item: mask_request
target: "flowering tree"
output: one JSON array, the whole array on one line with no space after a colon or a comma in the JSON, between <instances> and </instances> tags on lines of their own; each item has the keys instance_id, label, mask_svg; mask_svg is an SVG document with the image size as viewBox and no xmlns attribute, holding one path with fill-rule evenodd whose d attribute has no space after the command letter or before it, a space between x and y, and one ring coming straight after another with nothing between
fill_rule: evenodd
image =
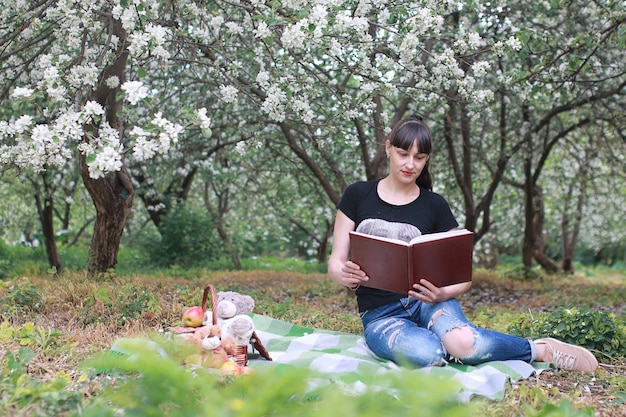
<instances>
[{"instance_id":1,"label":"flowering tree","mask_svg":"<svg viewBox=\"0 0 626 417\"><path fill-rule=\"evenodd\" d=\"M284 160L295 157L316 181L332 203L337 203L346 185L355 179L380 177L385 171L384 139L394 122L412 112L423 113L430 121L442 119L450 100L481 106L490 101L494 95L487 88L490 64L479 53L486 48L501 56L521 49L520 41L511 33L502 39L483 41L477 33L458 24L450 31L448 25L460 11L458 3L446 2L399 3L395 2L315 2L293 1L279 6L245 1L232 8L226 2L213 10L193 11L194 21L188 25L199 43L198 73L206 74L205 79L213 81L222 101L229 106L250 108L268 119L268 125L255 132L251 143L261 142ZM465 56L472 65L460 68L460 56ZM479 12L471 11L468 15L475 17Z\"/></svg>"},{"instance_id":2,"label":"flowering tree","mask_svg":"<svg viewBox=\"0 0 626 417\"><path fill-rule=\"evenodd\" d=\"M218 62L209 78L219 79L222 101L245 104L266 114L277 129L269 143L277 142L306 166L334 204L349 181L362 177L375 178L384 174L383 140L393 122L413 111L424 114L434 129L436 154L446 155L450 170L442 168L441 157L434 159L438 173L450 173L454 181L444 189L461 200L454 208L465 216L465 226L475 231L480 240L493 226L492 203L502 182L516 183L518 178L527 178L525 260L542 256L535 243L542 237L533 233L533 185L540 174L542 161L571 133L591 121L584 115L599 111L600 105L617 112L623 102L624 73L614 54L624 40L619 30L625 16L617 1L600 4L589 2L580 10L556 7L554 3L498 2L494 3L429 1L405 3L391 2L319 2L293 1L271 6L255 2L241 2L234 10L223 4L214 14L202 13L193 28L207 27L200 42L204 62ZM525 164L539 166L530 177L516 168ZM255 135L261 140L264 130Z\"/></svg>"},{"instance_id":3,"label":"flowering tree","mask_svg":"<svg viewBox=\"0 0 626 417\"><path fill-rule=\"evenodd\" d=\"M83 180L94 202L97 214L91 249L90 270L101 271L114 267L121 234L137 190L156 224L173 200L186 199L200 171L205 184L216 184L214 173L223 173L224 158L214 158L219 151L238 164L238 174L205 196L206 208L233 207L218 204L221 192L235 186L241 196L259 175L264 177L259 190L274 182L300 188L318 199L324 195L330 207L337 203L346 185L357 179L377 178L385 173L384 140L394 122L414 112L424 115L436 138L432 169L438 174L437 190L449 194L456 212L465 214L465 225L483 237L493 225L492 203L503 180L513 183L529 177L517 170L519 160L538 168L551 151L596 105L616 109L623 91L623 57L610 54L623 40L623 12L618 1L585 3L585 21L550 3L489 1L291 0L271 3L248 0L210 2L142 0L69 0L32 5L7 4L2 13L5 51L1 58L3 102L17 107L1 126L0 163L38 172L79 160ZM324 251L334 210L306 210L309 204L298 193L286 193L293 211L280 215L293 220ZM247 159L261 155L260 161L274 161L246 173ZM537 137L553 137L553 145L534 151ZM285 171L301 178L282 181Z\"/></svg>"},{"instance_id":4,"label":"flowering tree","mask_svg":"<svg viewBox=\"0 0 626 417\"><path fill-rule=\"evenodd\" d=\"M623 149L624 145L617 136L603 132L602 124L594 124L569 136L563 146L557 147L546 161L540 183L536 185L534 226L539 249L535 252L535 257L548 270L560 269L569 273L574 272L574 255L579 239L583 242L586 249L593 251L594 258L602 256L602 252L619 246L625 239L624 234L618 231L622 208L626 202L626 195L623 191L625 174L623 169L625 153L613 151ZM561 221L544 224L544 218L550 216ZM556 253L560 256L560 266L550 255Z\"/></svg>"},{"instance_id":5,"label":"flowering tree","mask_svg":"<svg viewBox=\"0 0 626 417\"><path fill-rule=\"evenodd\" d=\"M519 62L516 95L508 95L515 108L508 116L509 120L516 118L522 122L518 133L522 146L520 181L511 181L524 191L525 203L524 208L525 228L522 252L524 265L530 268L533 258L547 269L554 270L555 266L545 253L546 238L543 234L544 209L542 189L540 183L544 166L554 152L562 154L575 149L580 153L574 164L579 166L576 184L569 184L569 191L562 194L564 204L559 203L561 216L562 268L572 273L572 256L577 243L584 207L590 192L590 166L599 163L597 148L604 147L623 131L623 108L626 95L626 63L623 54L617 54L624 42L623 26L626 16L618 3L608 2L601 4L587 1L580 9L556 8L540 3L535 6L535 14L527 18L529 22L519 34L524 41L523 62ZM523 16L527 15L523 9L511 10ZM553 28L558 30L541 30L541 28ZM620 154L625 149L622 142ZM562 145L566 151L559 150Z\"/></svg>"},{"instance_id":6,"label":"flowering tree","mask_svg":"<svg viewBox=\"0 0 626 417\"><path fill-rule=\"evenodd\" d=\"M81 1L62 1L51 3L12 2L3 5L2 20L4 47L2 62L4 101L17 103L17 112L12 118L1 123L0 162L35 172L42 172L56 166L61 167L78 158L84 183L92 198L97 212L88 267L93 273L115 268L120 238L132 204L134 189L124 162L126 149L132 150L134 159L146 159L160 152L167 152L183 128L166 120L158 112L141 127L137 126L126 133L125 128L133 119L132 112L122 115L122 98L134 107L150 95L148 89L138 80L142 67L129 68L129 58L133 57L135 63L148 65L152 60L168 58L162 46L164 29L142 23L153 11L140 5L116 4ZM129 73L133 80L125 81Z\"/></svg>"}]
</instances>

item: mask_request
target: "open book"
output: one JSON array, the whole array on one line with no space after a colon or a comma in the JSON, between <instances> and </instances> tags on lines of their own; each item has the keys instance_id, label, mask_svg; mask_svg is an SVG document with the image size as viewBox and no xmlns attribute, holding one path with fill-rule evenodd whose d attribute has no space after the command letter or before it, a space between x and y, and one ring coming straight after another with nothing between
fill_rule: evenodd
<instances>
[{"instance_id":1,"label":"open book","mask_svg":"<svg viewBox=\"0 0 626 417\"><path fill-rule=\"evenodd\" d=\"M440 287L470 281L472 277L472 259L474 239L474 233L464 229L428 234L416 237L409 242L393 239L369 235L354 231L350 233L351 260L359 265L364 272L369 276L369 281L365 282L363 286L405 293L423 278Z\"/></svg>"}]
</instances>

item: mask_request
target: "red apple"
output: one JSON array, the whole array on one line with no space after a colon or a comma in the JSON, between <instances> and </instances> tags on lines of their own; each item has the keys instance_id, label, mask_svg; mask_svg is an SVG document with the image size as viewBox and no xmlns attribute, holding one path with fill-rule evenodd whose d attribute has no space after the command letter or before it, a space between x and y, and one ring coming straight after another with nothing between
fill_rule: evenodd
<instances>
[{"instance_id":1,"label":"red apple","mask_svg":"<svg viewBox=\"0 0 626 417\"><path fill-rule=\"evenodd\" d=\"M198 327L202 325L204 318L204 311L201 307L197 306L193 306L188 308L183 314L182 319L183 325L189 327Z\"/></svg>"}]
</instances>

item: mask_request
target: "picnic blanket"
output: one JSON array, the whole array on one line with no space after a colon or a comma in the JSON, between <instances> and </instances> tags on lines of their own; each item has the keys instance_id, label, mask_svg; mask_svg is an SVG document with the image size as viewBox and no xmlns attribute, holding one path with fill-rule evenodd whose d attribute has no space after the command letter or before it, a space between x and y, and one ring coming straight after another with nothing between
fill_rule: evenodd
<instances>
[{"instance_id":1,"label":"picnic blanket","mask_svg":"<svg viewBox=\"0 0 626 417\"><path fill-rule=\"evenodd\" d=\"M325 381L317 379L313 384L334 383L339 384L343 389L356 394L376 384L376 376L401 369L395 363L379 358L368 349L361 335L305 327L259 315L252 315L257 335L274 360L270 361L250 355L249 367L261 369L272 367L290 366L315 370L327 377ZM442 367L428 367L407 371L453 379L459 382L461 389L458 396L460 401L468 401L475 394L495 401L503 398L508 384L527 378L551 367L546 363L529 363L522 361L512 360L487 362L478 366L452 364Z\"/></svg>"}]
</instances>

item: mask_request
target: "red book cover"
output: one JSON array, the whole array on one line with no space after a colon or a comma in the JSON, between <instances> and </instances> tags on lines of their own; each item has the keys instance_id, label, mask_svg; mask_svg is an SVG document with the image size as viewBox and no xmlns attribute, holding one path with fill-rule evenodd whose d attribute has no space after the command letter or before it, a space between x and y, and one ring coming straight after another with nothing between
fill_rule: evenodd
<instances>
[{"instance_id":1,"label":"red book cover","mask_svg":"<svg viewBox=\"0 0 626 417\"><path fill-rule=\"evenodd\" d=\"M474 238L473 232L463 229L446 232L428 234L417 237L408 242L354 232L350 232L351 250L351 260L359 265L370 278L363 286L405 293L416 283L423 278L440 287L471 281L473 268L472 261Z\"/></svg>"}]
</instances>

